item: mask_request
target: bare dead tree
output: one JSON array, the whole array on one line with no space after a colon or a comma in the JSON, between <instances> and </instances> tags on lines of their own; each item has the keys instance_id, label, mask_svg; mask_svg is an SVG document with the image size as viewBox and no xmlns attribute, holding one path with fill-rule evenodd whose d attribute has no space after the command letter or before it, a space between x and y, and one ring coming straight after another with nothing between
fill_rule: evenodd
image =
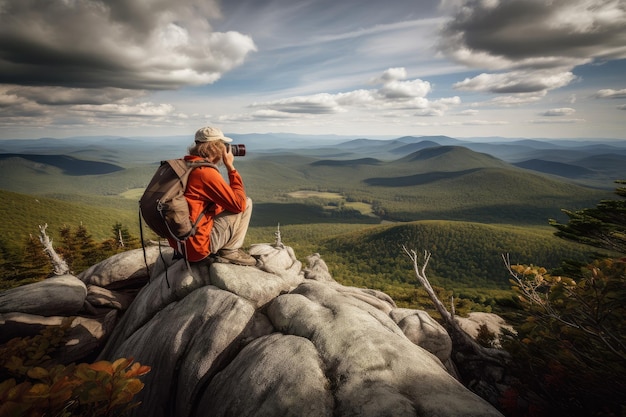
<instances>
[{"instance_id":1,"label":"bare dead tree","mask_svg":"<svg viewBox=\"0 0 626 417\"><path fill-rule=\"evenodd\" d=\"M44 252L47 254L51 261L53 266L53 273L58 276L68 274L69 272L69 268L67 264L60 255L56 253L52 244L52 240L47 236L46 231L48 224L39 225L39 239L44 247Z\"/></svg>"},{"instance_id":2,"label":"bare dead tree","mask_svg":"<svg viewBox=\"0 0 626 417\"><path fill-rule=\"evenodd\" d=\"M280 225L279 222L277 226L277 230L275 233L275 242L274 247L279 248L285 248L285 246L282 242L281 234L280 229Z\"/></svg>"},{"instance_id":3,"label":"bare dead tree","mask_svg":"<svg viewBox=\"0 0 626 417\"><path fill-rule=\"evenodd\" d=\"M122 247L126 246L124 244L123 236L122 235L122 231L120 227L118 230L118 247L124 248Z\"/></svg>"},{"instance_id":4,"label":"bare dead tree","mask_svg":"<svg viewBox=\"0 0 626 417\"><path fill-rule=\"evenodd\" d=\"M444 324L454 342L463 346L467 350L473 351L477 355L486 359L497 358L499 360L507 356L505 352L499 349L489 348L484 347L479 344L469 335L463 330L454 318L454 307L452 306L453 313L450 313L439 299L431 285L426 275L425 271L432 254L424 250L424 260L421 266L419 264L419 257L415 250L409 250L403 245L403 249L412 261L415 274L419 282L423 286L438 312L444 320Z\"/></svg>"},{"instance_id":5,"label":"bare dead tree","mask_svg":"<svg viewBox=\"0 0 626 417\"><path fill-rule=\"evenodd\" d=\"M412 261L415 274L419 282L424 288L432 302L444 321L444 325L452 341L452 358L465 385L497 407L500 398L506 388L510 383L507 370L510 359L508 352L500 349L484 347L478 343L462 329L454 317L454 306L452 306L452 314L448 311L436 294L429 281L426 274L426 269L431 256L430 252L424 250L423 261L420 266L419 256L415 250L409 250L403 244L403 249Z\"/></svg>"}]
</instances>

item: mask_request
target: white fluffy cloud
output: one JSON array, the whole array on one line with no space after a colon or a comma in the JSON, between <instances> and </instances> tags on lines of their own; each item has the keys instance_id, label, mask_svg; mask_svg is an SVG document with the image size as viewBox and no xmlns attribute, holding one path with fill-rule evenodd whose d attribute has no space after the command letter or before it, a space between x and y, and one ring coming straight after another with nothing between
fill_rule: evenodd
<instances>
[{"instance_id":1,"label":"white fluffy cloud","mask_svg":"<svg viewBox=\"0 0 626 417\"><path fill-rule=\"evenodd\" d=\"M426 98L432 88L429 82L418 79L408 80L405 68L390 68L377 77L370 80L370 84L376 84L379 88L367 90L362 89L333 94L326 93L287 98L269 102L253 103L251 107L274 111L273 118L282 113L287 116L294 113L305 114L335 114L347 112L351 109L363 108L385 110L410 111L413 115L424 116L442 116L450 107L460 105L460 97L445 98L432 101Z\"/></svg>"},{"instance_id":2,"label":"white fluffy cloud","mask_svg":"<svg viewBox=\"0 0 626 417\"><path fill-rule=\"evenodd\" d=\"M603 90L599 90L596 94L596 98L601 98L606 99L604 98L615 99L625 99L626 97L626 89L617 90L611 89L601 89Z\"/></svg>"},{"instance_id":3,"label":"white fluffy cloud","mask_svg":"<svg viewBox=\"0 0 626 417\"><path fill-rule=\"evenodd\" d=\"M494 93L510 94L517 93L531 93L544 91L562 87L570 83L576 77L570 72L560 72L556 73L536 71L538 72L532 72L514 71L516 72L500 73L492 74L484 73L472 78L468 78L460 82L454 84L454 87L460 90L471 91L486 91Z\"/></svg>"}]
</instances>

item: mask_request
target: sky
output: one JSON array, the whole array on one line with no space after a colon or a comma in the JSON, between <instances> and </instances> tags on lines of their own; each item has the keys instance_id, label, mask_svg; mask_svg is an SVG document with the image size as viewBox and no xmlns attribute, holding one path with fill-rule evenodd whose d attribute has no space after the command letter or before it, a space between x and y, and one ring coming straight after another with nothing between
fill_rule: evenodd
<instances>
[{"instance_id":1,"label":"sky","mask_svg":"<svg viewBox=\"0 0 626 417\"><path fill-rule=\"evenodd\" d=\"M188 135L204 125L217 126L227 133L282 133L379 137L446 135L459 138L483 137L530 138L626 138L626 0L223 0L0 0L0 139L109 135L126 137Z\"/></svg>"}]
</instances>

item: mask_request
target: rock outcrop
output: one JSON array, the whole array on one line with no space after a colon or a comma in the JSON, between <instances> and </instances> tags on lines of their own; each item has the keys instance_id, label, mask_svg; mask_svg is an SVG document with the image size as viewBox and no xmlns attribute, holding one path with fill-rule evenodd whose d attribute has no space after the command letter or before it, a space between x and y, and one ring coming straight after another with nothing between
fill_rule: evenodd
<instances>
[{"instance_id":1,"label":"rock outcrop","mask_svg":"<svg viewBox=\"0 0 626 417\"><path fill-rule=\"evenodd\" d=\"M131 357L153 369L142 378L146 385L136 398L142 403L131 412L136 416L379 416L501 416L494 407L462 385L456 378L450 359L452 344L444 328L423 311L398 308L390 297L379 291L344 286L334 281L320 255L312 255L304 269L291 249L282 245L259 244L252 247L250 253L259 260L256 268L219 263L187 264L183 261L172 261L171 252L165 251L162 257L153 247L148 252L149 282L141 250L121 254L91 268L78 277L86 289L80 316L90 315L101 324L100 345L92 343L82 354L112 361L120 357ZM20 328L15 316L33 317L34 311L13 311L0 314L0 329L4 332L10 326L18 333ZM47 310L51 317L40 316L42 321L58 320L59 315ZM128 277L132 285L129 291L122 284ZM10 298L20 298L17 289Z\"/></svg>"}]
</instances>

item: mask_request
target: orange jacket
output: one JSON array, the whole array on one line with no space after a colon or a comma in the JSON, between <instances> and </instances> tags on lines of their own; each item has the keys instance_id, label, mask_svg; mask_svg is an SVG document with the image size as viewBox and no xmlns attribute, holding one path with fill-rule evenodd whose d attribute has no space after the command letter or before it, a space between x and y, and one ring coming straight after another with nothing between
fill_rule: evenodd
<instances>
[{"instance_id":1,"label":"orange jacket","mask_svg":"<svg viewBox=\"0 0 626 417\"><path fill-rule=\"evenodd\" d=\"M200 167L193 170L189 177L185 194L188 203L192 222L196 220L202 211L207 210L204 217L200 221L195 235L186 240L187 259L192 262L202 260L210 254L210 235L213 225L214 217L224 211L239 213L244 211L246 207L246 196L242 179L238 172L234 170L228 173L230 186L225 180L220 172L211 167ZM187 155L184 160L197 160L201 157ZM177 249L176 241L170 241L170 245Z\"/></svg>"}]
</instances>

